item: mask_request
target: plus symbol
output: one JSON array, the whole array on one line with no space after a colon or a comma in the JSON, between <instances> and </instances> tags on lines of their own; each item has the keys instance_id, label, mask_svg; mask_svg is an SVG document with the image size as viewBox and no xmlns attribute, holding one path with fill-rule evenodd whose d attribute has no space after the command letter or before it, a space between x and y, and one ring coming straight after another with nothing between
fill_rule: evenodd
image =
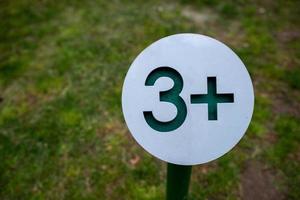
<instances>
[{"instance_id":1,"label":"plus symbol","mask_svg":"<svg viewBox=\"0 0 300 200\"><path fill-rule=\"evenodd\" d=\"M217 120L218 117L217 112L217 104L220 103L233 103L234 101L234 94L232 93L225 93L217 94L216 77L207 77L207 94L192 94L191 97L191 102L192 104L203 103L207 103L208 105L208 120Z\"/></svg>"}]
</instances>

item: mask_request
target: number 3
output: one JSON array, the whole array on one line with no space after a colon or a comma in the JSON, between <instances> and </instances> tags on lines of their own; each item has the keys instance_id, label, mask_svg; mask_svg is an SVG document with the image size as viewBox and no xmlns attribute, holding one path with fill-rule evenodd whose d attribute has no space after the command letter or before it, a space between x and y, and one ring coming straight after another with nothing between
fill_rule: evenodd
<instances>
[{"instance_id":1,"label":"number 3","mask_svg":"<svg viewBox=\"0 0 300 200\"><path fill-rule=\"evenodd\" d=\"M168 67L159 67L154 70L150 73L146 79L145 84L147 86L152 86L155 84L156 80L162 77L167 77L172 79L174 83L173 87L166 91L162 91L159 93L160 97L160 101L169 102L175 105L177 109L177 114L175 118L169 121L165 122L160 121L156 119L153 115L152 111L143 111L144 117L149 126L155 130L161 132L167 132L172 131L176 129L182 125L185 120L187 113L187 108L185 103L183 99L179 95L183 88L183 79L181 75L177 71L172 68Z\"/></svg>"}]
</instances>

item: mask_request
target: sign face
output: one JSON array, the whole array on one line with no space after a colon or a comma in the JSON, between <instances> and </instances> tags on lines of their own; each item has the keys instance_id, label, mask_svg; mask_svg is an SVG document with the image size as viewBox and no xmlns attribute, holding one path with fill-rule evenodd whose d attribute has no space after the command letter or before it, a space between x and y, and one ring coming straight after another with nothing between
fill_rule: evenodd
<instances>
[{"instance_id":1,"label":"sign face","mask_svg":"<svg viewBox=\"0 0 300 200\"><path fill-rule=\"evenodd\" d=\"M122 109L128 127L135 140L148 152L158 158L170 163L182 165L194 165L209 162L225 154L236 145L245 133L252 116L254 104L254 94L251 80L246 68L237 55L228 47L222 43L212 38L197 34L178 34L163 38L155 42L141 52L131 65L124 82L122 94Z\"/></svg>"}]
</instances>

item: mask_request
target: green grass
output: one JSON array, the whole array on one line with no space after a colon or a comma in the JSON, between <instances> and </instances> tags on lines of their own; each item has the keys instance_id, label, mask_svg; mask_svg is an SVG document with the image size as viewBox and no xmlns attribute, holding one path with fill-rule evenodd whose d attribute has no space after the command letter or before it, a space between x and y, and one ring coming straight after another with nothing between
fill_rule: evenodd
<instances>
[{"instance_id":1,"label":"green grass","mask_svg":"<svg viewBox=\"0 0 300 200\"><path fill-rule=\"evenodd\" d=\"M248 132L236 148L218 160L204 165L194 167L190 191L191 199L243 199L243 174L248 163L252 161L260 162L275 173L273 186L287 199L299 199L300 143L300 86L300 56L299 1L206 1L139 1L98 0L94 1L29 1L25 0L15 1L4 0L0 2L0 104L0 199L164 199L165 187L166 165L148 154L132 139L124 123L121 110L120 99L123 80L130 64L140 51L157 39L174 33L191 32L206 34L222 41L234 49L245 63L254 82L256 101L254 116Z\"/></svg>"}]
</instances>

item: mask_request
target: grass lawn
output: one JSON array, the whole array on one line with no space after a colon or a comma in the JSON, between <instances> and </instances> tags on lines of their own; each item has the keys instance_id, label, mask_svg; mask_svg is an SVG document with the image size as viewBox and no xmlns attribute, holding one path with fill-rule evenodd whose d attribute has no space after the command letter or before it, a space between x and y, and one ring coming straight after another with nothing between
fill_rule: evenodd
<instances>
[{"instance_id":1,"label":"grass lawn","mask_svg":"<svg viewBox=\"0 0 300 200\"><path fill-rule=\"evenodd\" d=\"M200 33L216 38L231 47L242 58L250 73L254 84L256 98L254 116L248 131L241 141L232 151L216 161L193 167L193 172L190 190L190 199L300 199L300 1L294 0L263 1L255 0L221 1L213 0L183 1L101 0L88 1L54 0L1 0L0 5L0 199L68 199L137 200L164 199L165 191L166 164L145 152L130 136L122 116L120 101L123 80L131 62L145 47L160 38L172 34L186 32Z\"/></svg>"}]
</instances>

